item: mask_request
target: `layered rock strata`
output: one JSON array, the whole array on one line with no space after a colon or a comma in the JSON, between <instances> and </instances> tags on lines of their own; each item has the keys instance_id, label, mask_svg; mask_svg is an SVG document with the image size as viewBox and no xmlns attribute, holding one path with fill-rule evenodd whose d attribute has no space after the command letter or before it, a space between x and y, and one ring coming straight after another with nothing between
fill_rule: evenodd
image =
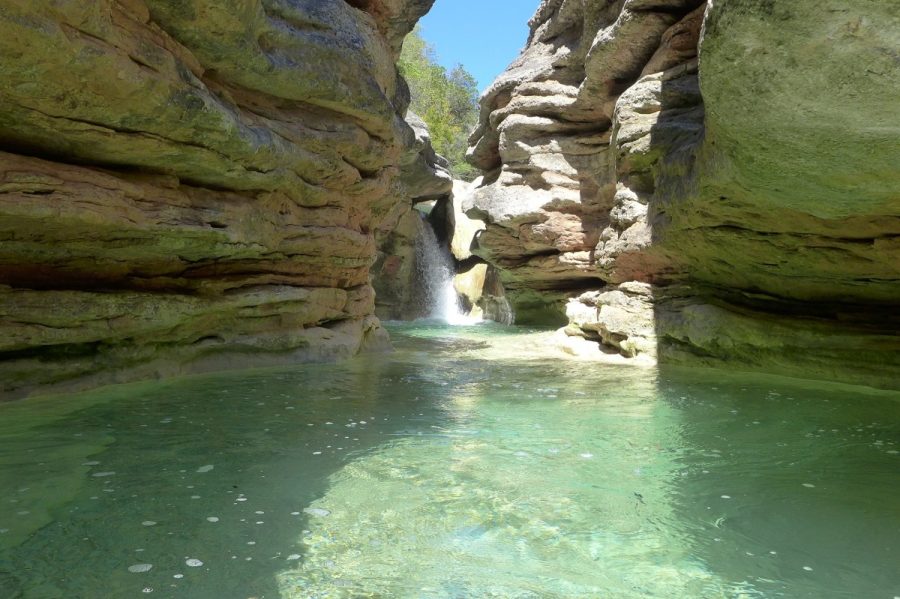
<instances>
[{"instance_id":1,"label":"layered rock strata","mask_svg":"<svg viewBox=\"0 0 900 599\"><path fill-rule=\"evenodd\" d=\"M668 72L667 79L686 89L678 107L702 119L702 109L697 109L695 48L704 10L700 1L587 3L544 1L531 23L532 33L525 51L482 97L481 124L470 139L469 161L485 171L485 182L474 194L469 211L489 223L476 252L501 269L520 322L538 319L564 322L564 302L574 291L599 288L610 280L630 281L637 273L654 274L665 267L640 251L648 245L647 205L653 189L652 165L660 153L648 150L645 138L661 112L658 98L640 97L647 105L632 112L634 122L623 131L616 125L628 119L616 110L617 99L648 71L654 74Z\"/></svg>"},{"instance_id":2,"label":"layered rock strata","mask_svg":"<svg viewBox=\"0 0 900 599\"><path fill-rule=\"evenodd\" d=\"M716 0L707 11L700 48L700 83L705 108L704 135L684 176L663 175L667 193L657 194L655 242L686 274L685 290L656 310L661 352L669 362L686 360L684 356L783 373L900 388L900 220L900 143L896 127L900 114L897 103L884 100L900 93L900 65L897 41L900 34L900 6L875 0L777 3Z\"/></svg>"},{"instance_id":3,"label":"layered rock strata","mask_svg":"<svg viewBox=\"0 0 900 599\"><path fill-rule=\"evenodd\" d=\"M0 389L0 397L213 368L346 356L385 341L374 311L369 269L376 257L375 227L392 211L400 168L416 159L415 135L402 118L409 95L394 66L403 37L434 0L183 0L98 0L94 2L0 0Z\"/></svg>"},{"instance_id":4,"label":"layered rock strata","mask_svg":"<svg viewBox=\"0 0 900 599\"><path fill-rule=\"evenodd\" d=\"M546 0L535 15L527 48L483 96L481 124L471 139L470 160L485 171L485 183L474 193L469 212L488 223L475 252L500 268L521 317L567 313L568 333L593 339L609 349L629 356L658 354L661 363L705 363L894 387L900 386L900 244L896 122L900 114L892 98L900 87L896 45L900 14L892 3L876 0L854 3L801 1L782 4L752 0L621 0L597 3Z\"/></svg>"}]
</instances>

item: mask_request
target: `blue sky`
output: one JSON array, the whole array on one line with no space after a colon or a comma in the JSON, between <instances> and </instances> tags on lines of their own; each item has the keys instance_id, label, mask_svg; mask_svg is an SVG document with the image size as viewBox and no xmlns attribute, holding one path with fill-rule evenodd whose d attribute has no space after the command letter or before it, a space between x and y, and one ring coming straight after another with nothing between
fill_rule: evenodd
<instances>
[{"instance_id":1,"label":"blue sky","mask_svg":"<svg viewBox=\"0 0 900 599\"><path fill-rule=\"evenodd\" d=\"M527 40L528 32L527 23L538 7L540 0L437 0L431 11L420 21L423 37L435 47L440 64L448 69L460 62L476 79L482 92L499 75L518 54Z\"/></svg>"}]
</instances>

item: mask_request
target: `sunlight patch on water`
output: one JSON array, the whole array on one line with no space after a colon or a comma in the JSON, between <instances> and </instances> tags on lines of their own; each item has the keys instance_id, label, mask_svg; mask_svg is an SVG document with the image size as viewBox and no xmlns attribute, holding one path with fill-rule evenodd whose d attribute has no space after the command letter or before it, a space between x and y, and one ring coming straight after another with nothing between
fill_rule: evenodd
<instances>
[{"instance_id":1,"label":"sunlight patch on water","mask_svg":"<svg viewBox=\"0 0 900 599\"><path fill-rule=\"evenodd\" d=\"M284 597L338 597L345 592L402 597L700 597L725 596L725 585L695 560L677 534L645 524L671 519L671 507L666 500L667 475L676 465L655 461L655 478L639 480L636 470L652 459L644 446L678 446L676 414L659 402L646 402L643 385L621 388L613 408L595 405L591 414L581 402L566 402L547 413L542 401L527 400L513 409L507 404L477 404L478 397L455 396L446 400L462 410L467 426L442 426L433 435L397 440L349 464L330 478L329 492L306 511L331 515L313 522L310 534L303 537L304 559L298 567L279 576ZM596 453L608 457L601 465L589 459Z\"/></svg>"}]
</instances>

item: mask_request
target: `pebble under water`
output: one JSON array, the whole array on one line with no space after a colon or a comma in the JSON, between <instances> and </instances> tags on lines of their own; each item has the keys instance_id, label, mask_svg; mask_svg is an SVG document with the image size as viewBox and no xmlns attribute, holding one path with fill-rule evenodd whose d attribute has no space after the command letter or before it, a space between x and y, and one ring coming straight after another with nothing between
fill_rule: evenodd
<instances>
[{"instance_id":1,"label":"pebble under water","mask_svg":"<svg viewBox=\"0 0 900 599\"><path fill-rule=\"evenodd\" d=\"M653 369L542 359L538 352L515 352L532 343L530 336L495 325L451 328L420 323L392 326L395 354L361 357L345 363L231 373L114 387L82 395L33 400L0 406L0 598L9 599L165 597L204 598L672 598L900 598L900 399L896 394L757 376L731 376L718 371Z\"/></svg>"}]
</instances>

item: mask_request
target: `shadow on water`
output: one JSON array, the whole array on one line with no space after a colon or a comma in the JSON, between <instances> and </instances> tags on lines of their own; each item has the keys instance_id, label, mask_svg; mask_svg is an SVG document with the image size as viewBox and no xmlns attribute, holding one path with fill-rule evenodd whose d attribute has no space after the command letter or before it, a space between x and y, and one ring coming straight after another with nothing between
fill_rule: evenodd
<instances>
[{"instance_id":1,"label":"shadow on water","mask_svg":"<svg viewBox=\"0 0 900 599\"><path fill-rule=\"evenodd\" d=\"M733 581L733 592L747 597L825 597L844 598L894 596L900 588L900 576L890 564L900 561L900 502L896 497L900 476L897 465L900 442L900 394L850 386L757 375L731 374L723 371L667 367L659 377L660 394L680 414L682 446L677 455L677 476L673 477L673 522L680 530L694 555L725 580Z\"/></svg>"},{"instance_id":2,"label":"shadow on water","mask_svg":"<svg viewBox=\"0 0 900 599\"><path fill-rule=\"evenodd\" d=\"M78 396L50 398L0 406L0 476L7 510L0 511L0 596L30 598L130 596L143 592L186 597L282 597L279 575L305 562L304 538L324 514L310 505L328 493L333 476L352 462L412 438L435 439L450 423L463 426L467 411L452 402L463 394L475 401L505 388L511 402L523 392L518 378L540 371L530 364L451 357L463 352L489 346L477 336L444 335L445 326L421 323L400 331L403 349L391 355L366 356L337 365L305 365L294 368L238 372L116 387ZM553 381L564 376L555 369L543 369ZM153 565L148 572L130 572L143 564ZM189 566L186 560L201 560L203 566Z\"/></svg>"},{"instance_id":3,"label":"shadow on water","mask_svg":"<svg viewBox=\"0 0 900 599\"><path fill-rule=\"evenodd\" d=\"M0 511L0 596L28 598L130 596L143 592L191 597L280 597L276 574L302 559L301 537L315 515L303 509L327 491L330 476L351 461L383 444L428 428L440 415L439 402L445 385L436 364L430 373L415 372L432 360L422 353L433 342L423 341L406 356L416 367L395 356L368 356L337 365L304 365L296 368L210 375L162 383L128 385L88 394L0 406L0 473L6 510ZM148 573L129 572L129 566L152 564ZM187 566L187 559L201 560L203 566Z\"/></svg>"}]
</instances>

